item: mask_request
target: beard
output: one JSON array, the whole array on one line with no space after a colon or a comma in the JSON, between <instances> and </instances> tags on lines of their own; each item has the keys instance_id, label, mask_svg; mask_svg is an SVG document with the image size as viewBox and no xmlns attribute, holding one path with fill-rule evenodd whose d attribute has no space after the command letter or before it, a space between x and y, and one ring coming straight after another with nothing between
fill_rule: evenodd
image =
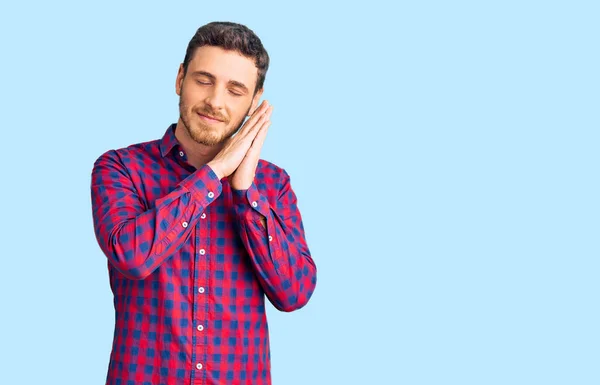
<instances>
[{"instance_id":1,"label":"beard","mask_svg":"<svg viewBox=\"0 0 600 385\"><path fill-rule=\"evenodd\" d=\"M221 114L214 111L209 107L205 105L204 108L193 108L184 103L180 95L179 102L179 106L180 118L187 133L197 143L208 146L214 146L224 142L235 134L241 127L249 111L251 106L249 106L245 114L237 121L230 125L231 121ZM227 126L222 131L214 126L202 122L198 116L198 114L206 115L221 120L223 124ZM181 95L184 95L183 88L181 88Z\"/></svg>"}]
</instances>

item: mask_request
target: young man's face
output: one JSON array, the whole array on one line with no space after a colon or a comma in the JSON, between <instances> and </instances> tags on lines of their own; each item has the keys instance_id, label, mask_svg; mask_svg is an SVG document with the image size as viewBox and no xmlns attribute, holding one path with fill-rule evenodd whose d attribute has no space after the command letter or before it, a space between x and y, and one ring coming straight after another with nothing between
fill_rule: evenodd
<instances>
[{"instance_id":1,"label":"young man's face","mask_svg":"<svg viewBox=\"0 0 600 385\"><path fill-rule=\"evenodd\" d=\"M180 119L184 128L192 139L199 143L210 146L221 143L232 135L238 130L247 114L254 111L262 94L262 89L254 95L258 73L256 66L253 60L233 51L228 51L219 47L203 46L197 49L188 66L187 73L183 75L183 66L180 66L176 84L176 91L180 98L179 106L180 112Z\"/></svg>"}]
</instances>

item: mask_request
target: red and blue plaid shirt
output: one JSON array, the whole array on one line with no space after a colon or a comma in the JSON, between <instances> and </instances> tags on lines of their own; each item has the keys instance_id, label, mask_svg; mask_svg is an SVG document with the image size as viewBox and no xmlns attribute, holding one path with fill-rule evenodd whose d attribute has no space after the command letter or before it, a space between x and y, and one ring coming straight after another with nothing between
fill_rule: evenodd
<instances>
[{"instance_id":1,"label":"red and blue plaid shirt","mask_svg":"<svg viewBox=\"0 0 600 385\"><path fill-rule=\"evenodd\" d=\"M115 330L106 383L111 385L232 384L270 384L270 355L268 329L265 310L265 295L278 310L291 311L304 306L312 295L316 282L316 268L307 245L301 217L288 173L263 159L259 161L253 184L246 190L233 190L225 177L221 181L208 165L196 169L186 161L186 155L174 136L175 125L170 125L162 139L107 152L98 158L92 171L91 192L95 233L100 247L108 259L110 286L114 295Z\"/></svg>"}]
</instances>

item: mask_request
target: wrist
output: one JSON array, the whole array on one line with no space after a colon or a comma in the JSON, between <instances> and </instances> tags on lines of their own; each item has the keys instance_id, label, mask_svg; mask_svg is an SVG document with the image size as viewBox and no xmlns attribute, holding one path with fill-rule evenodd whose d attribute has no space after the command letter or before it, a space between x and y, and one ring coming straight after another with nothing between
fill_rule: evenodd
<instances>
[{"instance_id":1,"label":"wrist","mask_svg":"<svg viewBox=\"0 0 600 385\"><path fill-rule=\"evenodd\" d=\"M218 163L212 161L208 163L207 164L217 176L220 181L224 176L224 173L222 172L220 167Z\"/></svg>"},{"instance_id":2,"label":"wrist","mask_svg":"<svg viewBox=\"0 0 600 385\"><path fill-rule=\"evenodd\" d=\"M252 184L254 180L245 178L241 175L238 175L237 172L229 180L232 189L237 190L248 190Z\"/></svg>"},{"instance_id":3,"label":"wrist","mask_svg":"<svg viewBox=\"0 0 600 385\"><path fill-rule=\"evenodd\" d=\"M251 186L252 183L251 182L249 183L231 184L232 189L235 190L243 191L248 190Z\"/></svg>"}]
</instances>

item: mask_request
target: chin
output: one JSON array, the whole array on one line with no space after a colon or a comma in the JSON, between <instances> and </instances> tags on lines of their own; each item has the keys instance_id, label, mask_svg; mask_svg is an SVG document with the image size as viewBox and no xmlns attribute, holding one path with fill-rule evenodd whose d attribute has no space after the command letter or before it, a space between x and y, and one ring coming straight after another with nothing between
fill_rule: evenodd
<instances>
[{"instance_id":1,"label":"chin","mask_svg":"<svg viewBox=\"0 0 600 385\"><path fill-rule=\"evenodd\" d=\"M212 146L220 144L223 142L223 138L212 136L214 135L193 135L192 138L195 142L208 146Z\"/></svg>"},{"instance_id":2,"label":"chin","mask_svg":"<svg viewBox=\"0 0 600 385\"><path fill-rule=\"evenodd\" d=\"M212 132L210 132L211 130L201 128L190 133L191 138L196 142L208 146L212 146L220 144L224 141L223 137Z\"/></svg>"}]
</instances>

